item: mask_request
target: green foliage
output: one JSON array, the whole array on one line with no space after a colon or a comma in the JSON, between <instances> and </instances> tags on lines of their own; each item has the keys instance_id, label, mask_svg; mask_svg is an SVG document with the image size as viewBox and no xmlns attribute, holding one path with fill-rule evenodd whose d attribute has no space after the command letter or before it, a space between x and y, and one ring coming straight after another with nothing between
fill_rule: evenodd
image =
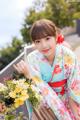
<instances>
[{"instance_id":1,"label":"green foliage","mask_svg":"<svg viewBox=\"0 0 80 120\"><path fill-rule=\"evenodd\" d=\"M40 99L37 98L35 93L34 92L31 88L30 86L27 90L28 90L29 97L28 101L29 100L34 108L38 107L38 106L40 103Z\"/></svg>"},{"instance_id":2,"label":"green foliage","mask_svg":"<svg viewBox=\"0 0 80 120\"><path fill-rule=\"evenodd\" d=\"M27 116L25 116L23 112L19 112L17 115L16 111L14 111L6 114L4 119L7 120L27 120L28 119ZM13 112L14 112L14 113L13 114Z\"/></svg>"},{"instance_id":3,"label":"green foliage","mask_svg":"<svg viewBox=\"0 0 80 120\"><path fill-rule=\"evenodd\" d=\"M80 19L80 2L76 2L76 0L75 1L75 2L70 3L70 8L73 13L73 19Z\"/></svg>"},{"instance_id":4,"label":"green foliage","mask_svg":"<svg viewBox=\"0 0 80 120\"><path fill-rule=\"evenodd\" d=\"M62 28L62 27L66 26L70 26L74 24L74 20L73 22L74 18L74 14L80 11L80 4L77 2L69 2L62 0L58 1L60 0L48 0L48 5L51 7L52 11L52 19L54 22L54 24L55 22L57 26Z\"/></svg>"},{"instance_id":5,"label":"green foliage","mask_svg":"<svg viewBox=\"0 0 80 120\"><path fill-rule=\"evenodd\" d=\"M14 120L15 118L15 116L14 115L10 113L9 116L7 113L5 116L5 120Z\"/></svg>"},{"instance_id":6,"label":"green foliage","mask_svg":"<svg viewBox=\"0 0 80 120\"><path fill-rule=\"evenodd\" d=\"M24 24L21 30L21 33L23 37L24 42L29 43L31 43L32 42L30 36L29 32L30 32L31 25L37 20L42 19L40 18L45 18L49 19L50 18L50 14L49 13L51 12L49 11L47 12L46 10L46 12L43 10L39 12L34 11L36 10L30 9L28 17L27 15L24 21ZM47 14L49 14L49 15L48 17Z\"/></svg>"},{"instance_id":7,"label":"green foliage","mask_svg":"<svg viewBox=\"0 0 80 120\"><path fill-rule=\"evenodd\" d=\"M80 4L77 2L76 1L72 2L68 2L65 0L46 0L46 1L44 0L44 2L41 0L36 0L32 8L30 8L27 15L25 15L24 23L22 28L21 31L21 32L24 42L29 43L31 43L31 39L29 34L30 30L31 27L33 23L37 20L42 18L46 18L52 20L57 26L58 27L62 28L66 26L73 26L74 24L74 20L78 18L80 18Z\"/></svg>"},{"instance_id":8,"label":"green foliage","mask_svg":"<svg viewBox=\"0 0 80 120\"><path fill-rule=\"evenodd\" d=\"M21 30L21 34L23 38L23 41L27 43L31 43L32 42L30 36L29 32L30 34L30 29L33 23L37 20L42 19L40 18L45 18L50 19L52 14L51 13L51 9L49 9L47 5L47 7L45 7L46 3L45 0L44 1L38 0L36 0L32 8L30 8L27 15L25 15L24 23L22 29Z\"/></svg>"},{"instance_id":9,"label":"green foliage","mask_svg":"<svg viewBox=\"0 0 80 120\"><path fill-rule=\"evenodd\" d=\"M20 74L16 71L14 71L12 75L12 78L18 80L18 79L22 79L25 78L23 74Z\"/></svg>"},{"instance_id":10,"label":"green foliage","mask_svg":"<svg viewBox=\"0 0 80 120\"><path fill-rule=\"evenodd\" d=\"M0 71L2 69L7 65L15 58L20 54L20 49L21 51L23 42L15 37L14 37L12 41L11 45L7 46L7 47L0 50Z\"/></svg>"}]
</instances>

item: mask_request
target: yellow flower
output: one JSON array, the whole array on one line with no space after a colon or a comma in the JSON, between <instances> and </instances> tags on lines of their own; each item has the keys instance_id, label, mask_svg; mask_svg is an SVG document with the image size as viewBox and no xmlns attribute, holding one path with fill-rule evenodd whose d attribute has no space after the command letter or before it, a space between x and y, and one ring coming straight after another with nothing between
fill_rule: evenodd
<instances>
[{"instance_id":1,"label":"yellow flower","mask_svg":"<svg viewBox=\"0 0 80 120\"><path fill-rule=\"evenodd\" d=\"M26 91L27 90L23 90L21 93L22 98L24 101L29 98L29 96Z\"/></svg>"},{"instance_id":2,"label":"yellow flower","mask_svg":"<svg viewBox=\"0 0 80 120\"><path fill-rule=\"evenodd\" d=\"M9 94L10 97L15 98L16 98L16 94L15 91L11 91Z\"/></svg>"},{"instance_id":3,"label":"yellow flower","mask_svg":"<svg viewBox=\"0 0 80 120\"><path fill-rule=\"evenodd\" d=\"M15 99L15 104L13 105L17 108L21 105L25 104L24 103L24 101L22 97Z\"/></svg>"},{"instance_id":4,"label":"yellow flower","mask_svg":"<svg viewBox=\"0 0 80 120\"><path fill-rule=\"evenodd\" d=\"M23 90L20 86L16 86L15 91L17 93L21 92Z\"/></svg>"},{"instance_id":5,"label":"yellow flower","mask_svg":"<svg viewBox=\"0 0 80 120\"><path fill-rule=\"evenodd\" d=\"M71 56L67 55L65 55L64 58L66 64L71 65L73 62L73 58Z\"/></svg>"},{"instance_id":6,"label":"yellow flower","mask_svg":"<svg viewBox=\"0 0 80 120\"><path fill-rule=\"evenodd\" d=\"M29 87L29 85L26 81L25 83L25 86L28 87Z\"/></svg>"},{"instance_id":7,"label":"yellow flower","mask_svg":"<svg viewBox=\"0 0 80 120\"><path fill-rule=\"evenodd\" d=\"M32 76L32 80L37 83L41 82L42 81L38 76L34 76L33 78Z\"/></svg>"},{"instance_id":8,"label":"yellow flower","mask_svg":"<svg viewBox=\"0 0 80 120\"><path fill-rule=\"evenodd\" d=\"M26 89L25 91L24 89L21 93L21 95L26 95L27 93Z\"/></svg>"},{"instance_id":9,"label":"yellow flower","mask_svg":"<svg viewBox=\"0 0 80 120\"><path fill-rule=\"evenodd\" d=\"M26 100L30 97L28 95L24 96L21 97L24 102Z\"/></svg>"}]
</instances>

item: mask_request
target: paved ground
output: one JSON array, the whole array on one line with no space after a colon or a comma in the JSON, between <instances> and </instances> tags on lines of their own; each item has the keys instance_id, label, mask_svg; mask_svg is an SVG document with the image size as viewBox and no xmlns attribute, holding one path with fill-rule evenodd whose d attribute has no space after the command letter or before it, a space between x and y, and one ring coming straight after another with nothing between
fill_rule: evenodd
<instances>
[{"instance_id":1,"label":"paved ground","mask_svg":"<svg viewBox=\"0 0 80 120\"><path fill-rule=\"evenodd\" d=\"M80 46L76 48L75 51L74 51L77 56L77 57L80 62Z\"/></svg>"},{"instance_id":2,"label":"paved ground","mask_svg":"<svg viewBox=\"0 0 80 120\"><path fill-rule=\"evenodd\" d=\"M66 35L65 40L71 45L73 50L77 56L80 62L80 36L76 35L78 34L72 34L74 35L67 36Z\"/></svg>"}]
</instances>

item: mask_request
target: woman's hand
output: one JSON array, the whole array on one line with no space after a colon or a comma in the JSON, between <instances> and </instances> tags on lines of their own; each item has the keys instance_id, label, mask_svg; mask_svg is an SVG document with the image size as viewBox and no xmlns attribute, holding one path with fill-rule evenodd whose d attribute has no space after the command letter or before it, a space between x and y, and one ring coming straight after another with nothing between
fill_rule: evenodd
<instances>
[{"instance_id":1,"label":"woman's hand","mask_svg":"<svg viewBox=\"0 0 80 120\"><path fill-rule=\"evenodd\" d=\"M5 111L6 108L4 104L2 103L0 103L0 111L1 113Z\"/></svg>"},{"instance_id":2,"label":"woman's hand","mask_svg":"<svg viewBox=\"0 0 80 120\"><path fill-rule=\"evenodd\" d=\"M24 74L25 77L30 78L30 74L28 66L27 62L26 64L22 59L20 62L15 65L12 66L19 72L19 73Z\"/></svg>"}]
</instances>

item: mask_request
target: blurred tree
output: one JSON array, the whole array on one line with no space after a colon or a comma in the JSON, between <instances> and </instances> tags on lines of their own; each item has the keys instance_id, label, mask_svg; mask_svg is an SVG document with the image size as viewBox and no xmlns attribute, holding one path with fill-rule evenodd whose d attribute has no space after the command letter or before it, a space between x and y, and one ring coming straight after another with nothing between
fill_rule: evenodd
<instances>
[{"instance_id":1,"label":"blurred tree","mask_svg":"<svg viewBox=\"0 0 80 120\"><path fill-rule=\"evenodd\" d=\"M19 55L20 51L22 48L23 41L20 40L16 37L14 37L12 41L11 45L7 46L7 47L0 50L0 71L2 69L7 65L15 58Z\"/></svg>"},{"instance_id":2,"label":"blurred tree","mask_svg":"<svg viewBox=\"0 0 80 120\"><path fill-rule=\"evenodd\" d=\"M71 3L70 1L70 8L73 13L73 19L80 19L80 2L75 0L75 1Z\"/></svg>"},{"instance_id":3,"label":"blurred tree","mask_svg":"<svg viewBox=\"0 0 80 120\"><path fill-rule=\"evenodd\" d=\"M30 8L27 15L25 15L25 17L23 27L22 26L21 32L24 42L31 43L31 39L29 35L29 31L31 27L31 26L34 22L35 21L41 18L46 18L51 20L55 22L54 23L59 27L62 28L66 26L72 26L74 25L74 21L76 18L80 18L80 4L77 2L69 2L69 0L43 0L45 1L41 0L36 0L32 8ZM77 0L73 0L75 1Z\"/></svg>"},{"instance_id":4,"label":"blurred tree","mask_svg":"<svg viewBox=\"0 0 80 120\"><path fill-rule=\"evenodd\" d=\"M51 9L47 7L49 6L46 6L46 1L44 0L45 1L40 0L36 0L34 3L33 7L29 9L27 16L26 14L25 17L24 22L22 27L21 30L21 34L23 38L23 41L27 43L31 43L31 40L29 32L30 32L30 29L33 23L37 20L42 19L40 18L45 18L50 19L52 14L51 13Z\"/></svg>"},{"instance_id":5,"label":"blurred tree","mask_svg":"<svg viewBox=\"0 0 80 120\"><path fill-rule=\"evenodd\" d=\"M63 28L65 26L70 26L74 25L74 20L76 19L75 15L78 14L79 16L80 12L80 4L75 0L72 2L71 0L71 2L68 0L59 0L61 1L57 0L47 0L49 6L51 7L52 11L52 19L57 26ZM80 18L80 16L77 17Z\"/></svg>"}]
</instances>

